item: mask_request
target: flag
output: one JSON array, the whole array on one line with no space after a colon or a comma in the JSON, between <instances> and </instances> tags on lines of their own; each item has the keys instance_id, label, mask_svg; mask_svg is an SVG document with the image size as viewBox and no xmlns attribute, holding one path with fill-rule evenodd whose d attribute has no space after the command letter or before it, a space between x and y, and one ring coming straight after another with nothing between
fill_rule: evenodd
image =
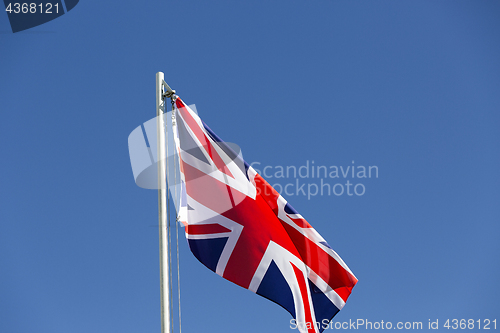
<instances>
[{"instance_id":1,"label":"flag","mask_svg":"<svg viewBox=\"0 0 500 333\"><path fill-rule=\"evenodd\" d=\"M243 160L241 154L219 138L179 97L175 96L175 115L173 122L174 138L179 159L181 179L181 191L178 218L186 226L185 231L190 250L201 263L222 277L242 287L250 290L282 306L295 318L297 327L301 333L321 332L337 312L342 309L357 279L343 261L321 236L284 198Z\"/></svg>"}]
</instances>

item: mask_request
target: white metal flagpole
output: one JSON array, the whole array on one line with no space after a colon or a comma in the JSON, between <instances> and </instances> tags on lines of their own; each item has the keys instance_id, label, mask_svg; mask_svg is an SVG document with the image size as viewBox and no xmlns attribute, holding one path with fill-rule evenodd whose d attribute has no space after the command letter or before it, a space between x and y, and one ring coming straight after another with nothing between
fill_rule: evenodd
<instances>
[{"instance_id":1,"label":"white metal flagpole","mask_svg":"<svg viewBox=\"0 0 500 333\"><path fill-rule=\"evenodd\" d=\"M156 75L156 92L157 124L158 182L159 223L159 244L160 266L160 282L161 304L161 333L171 333L171 307L170 300L169 261L168 230L167 219L168 215L167 198L167 193L168 189L166 179L166 136L164 94L163 89L164 77L164 73L158 72Z\"/></svg>"}]
</instances>

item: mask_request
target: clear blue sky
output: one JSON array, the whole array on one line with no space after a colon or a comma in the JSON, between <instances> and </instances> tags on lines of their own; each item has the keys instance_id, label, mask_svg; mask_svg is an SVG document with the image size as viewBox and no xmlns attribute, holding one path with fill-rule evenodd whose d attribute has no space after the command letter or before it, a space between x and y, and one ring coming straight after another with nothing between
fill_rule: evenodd
<instances>
[{"instance_id":1,"label":"clear blue sky","mask_svg":"<svg viewBox=\"0 0 500 333\"><path fill-rule=\"evenodd\" d=\"M500 3L496 1L352 1L326 0L300 1L194 1L94 2L82 0L71 12L43 25L13 35L5 12L0 15L0 144L2 178L0 192L0 331L7 333L160 332L157 208L157 192L135 186L126 142L130 131L155 115L155 72L164 71L166 80L188 104L195 104L202 119L222 138L242 146L245 160L271 166L301 166L308 162L328 166L378 166L378 178L349 180L366 186L363 196L285 196L290 203L314 226L346 262L360 280L344 309L334 319L335 323L363 318L375 322L438 321L441 327L446 319L500 319L500 204L500 149ZM217 276L194 259L181 233L181 270L184 332L289 332L290 315L278 306ZM268 179L284 185L296 179ZM326 179L330 184L345 183L346 179Z\"/></svg>"}]
</instances>

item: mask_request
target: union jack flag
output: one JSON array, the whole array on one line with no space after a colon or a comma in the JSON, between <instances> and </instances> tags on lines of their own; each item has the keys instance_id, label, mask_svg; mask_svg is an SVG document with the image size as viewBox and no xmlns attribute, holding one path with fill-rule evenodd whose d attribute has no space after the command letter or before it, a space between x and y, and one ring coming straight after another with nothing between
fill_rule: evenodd
<instances>
[{"instance_id":1,"label":"union jack flag","mask_svg":"<svg viewBox=\"0 0 500 333\"><path fill-rule=\"evenodd\" d=\"M250 290L282 306L294 317L300 332L322 332L325 326L318 323L328 323L338 311L342 309L357 280L346 264L310 224L271 186L228 145L219 138L179 97L175 96L175 117L173 121L174 137L180 165L181 183L181 196L178 214L180 221L186 226L185 231L190 249L200 262L222 277L242 287Z\"/></svg>"}]
</instances>

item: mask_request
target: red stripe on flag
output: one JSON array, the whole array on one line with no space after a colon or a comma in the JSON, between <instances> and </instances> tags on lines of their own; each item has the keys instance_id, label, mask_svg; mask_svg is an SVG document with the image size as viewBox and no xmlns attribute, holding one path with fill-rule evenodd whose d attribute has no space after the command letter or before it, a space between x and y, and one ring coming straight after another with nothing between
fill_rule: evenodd
<instances>
[{"instance_id":1,"label":"red stripe on flag","mask_svg":"<svg viewBox=\"0 0 500 333\"><path fill-rule=\"evenodd\" d=\"M292 218L287 214L288 216L295 224L301 228L312 228L312 226L304 219L297 219Z\"/></svg>"},{"instance_id":2,"label":"red stripe on flag","mask_svg":"<svg viewBox=\"0 0 500 333\"><path fill-rule=\"evenodd\" d=\"M311 311L310 307L308 294L308 290L305 279L304 280L303 272L299 269L292 263L290 262L293 268L296 277L302 298L302 304L304 305L305 317L305 324L308 332L315 332L315 327L314 329L315 324L312 319Z\"/></svg>"},{"instance_id":3,"label":"red stripe on flag","mask_svg":"<svg viewBox=\"0 0 500 333\"><path fill-rule=\"evenodd\" d=\"M219 224L191 224L193 225L188 225L186 228L186 233L191 234L189 235L206 234L215 234L220 233L231 232L231 230L226 228L223 226Z\"/></svg>"}]
</instances>

